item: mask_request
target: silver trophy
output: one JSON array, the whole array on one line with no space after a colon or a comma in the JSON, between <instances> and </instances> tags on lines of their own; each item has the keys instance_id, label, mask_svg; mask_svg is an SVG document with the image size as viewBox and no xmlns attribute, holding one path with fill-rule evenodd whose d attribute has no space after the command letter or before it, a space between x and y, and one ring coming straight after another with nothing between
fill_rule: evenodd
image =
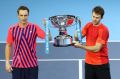
<instances>
[{"instance_id":1,"label":"silver trophy","mask_svg":"<svg viewBox=\"0 0 120 79\"><path fill-rule=\"evenodd\" d=\"M47 18L49 19L45 19L45 24L46 22L45 29L46 33L45 46L46 49L45 50L46 54L49 54L49 28L51 25L49 24L52 24L52 26L59 29L59 35L55 37L54 38L54 46L57 47L63 47L70 46L74 44L73 41L73 37L67 34L67 27L69 27L73 25L76 26L76 29L78 37L78 41L82 43L82 39L81 28L81 23L79 17L77 17L73 15L56 15L58 16L54 16Z\"/></svg>"},{"instance_id":2,"label":"silver trophy","mask_svg":"<svg viewBox=\"0 0 120 79\"><path fill-rule=\"evenodd\" d=\"M63 47L70 46L74 43L72 43L73 41L73 37L68 34L67 33L67 27L69 27L73 25L77 26L76 27L76 28L78 35L78 41L81 42L82 41L81 36L81 26L80 19L77 17L73 15L59 15L55 16L49 17L50 23L51 21L52 26L54 26L54 27L59 29L59 35L54 38L54 46L59 47Z\"/></svg>"}]
</instances>

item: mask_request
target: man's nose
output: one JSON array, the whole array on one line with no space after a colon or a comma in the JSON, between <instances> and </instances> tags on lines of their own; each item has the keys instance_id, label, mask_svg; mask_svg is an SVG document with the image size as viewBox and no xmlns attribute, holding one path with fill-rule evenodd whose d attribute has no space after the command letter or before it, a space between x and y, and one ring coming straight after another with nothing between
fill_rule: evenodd
<instances>
[{"instance_id":1,"label":"man's nose","mask_svg":"<svg viewBox=\"0 0 120 79\"><path fill-rule=\"evenodd\" d=\"M25 18L27 16L22 16L22 18Z\"/></svg>"},{"instance_id":2,"label":"man's nose","mask_svg":"<svg viewBox=\"0 0 120 79\"><path fill-rule=\"evenodd\" d=\"M96 20L96 18L93 18L93 20Z\"/></svg>"}]
</instances>

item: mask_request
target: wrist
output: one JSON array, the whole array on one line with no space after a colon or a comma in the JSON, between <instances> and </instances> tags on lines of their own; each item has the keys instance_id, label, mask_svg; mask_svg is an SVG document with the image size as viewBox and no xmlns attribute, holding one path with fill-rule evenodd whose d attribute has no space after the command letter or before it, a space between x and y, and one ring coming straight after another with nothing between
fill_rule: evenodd
<instances>
[{"instance_id":1,"label":"wrist","mask_svg":"<svg viewBox=\"0 0 120 79\"><path fill-rule=\"evenodd\" d=\"M85 47L87 46L81 45L82 50L83 49L87 49Z\"/></svg>"},{"instance_id":2,"label":"wrist","mask_svg":"<svg viewBox=\"0 0 120 79\"><path fill-rule=\"evenodd\" d=\"M8 60L6 60L6 64L10 63L10 61Z\"/></svg>"}]
</instances>

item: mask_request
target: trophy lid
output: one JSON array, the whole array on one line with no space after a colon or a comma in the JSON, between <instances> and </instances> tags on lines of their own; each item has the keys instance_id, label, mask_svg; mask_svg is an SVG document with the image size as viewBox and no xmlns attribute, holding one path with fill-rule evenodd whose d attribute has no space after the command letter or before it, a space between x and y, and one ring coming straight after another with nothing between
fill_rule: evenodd
<instances>
[{"instance_id":1,"label":"trophy lid","mask_svg":"<svg viewBox=\"0 0 120 79\"><path fill-rule=\"evenodd\" d=\"M59 28L62 27L67 27L72 25L75 24L76 17L73 15L57 15L55 16L49 17L49 21L50 20L52 25L55 27Z\"/></svg>"}]
</instances>

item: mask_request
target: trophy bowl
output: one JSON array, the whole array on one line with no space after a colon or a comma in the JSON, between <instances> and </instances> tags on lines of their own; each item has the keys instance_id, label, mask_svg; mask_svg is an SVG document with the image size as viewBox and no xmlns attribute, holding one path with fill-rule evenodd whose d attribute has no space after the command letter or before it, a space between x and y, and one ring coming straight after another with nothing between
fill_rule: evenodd
<instances>
[{"instance_id":1,"label":"trophy bowl","mask_svg":"<svg viewBox=\"0 0 120 79\"><path fill-rule=\"evenodd\" d=\"M59 28L59 35L54 38L54 46L59 47L64 47L72 45L73 38L71 38L73 37L67 34L67 29L66 28L70 26L71 26L76 23L76 17L72 15L56 15L58 16L53 16L49 18L49 19L51 23L55 28Z\"/></svg>"},{"instance_id":2,"label":"trophy bowl","mask_svg":"<svg viewBox=\"0 0 120 79\"><path fill-rule=\"evenodd\" d=\"M75 22L76 17L73 15L55 15L57 16L53 16L49 18L49 19L54 27L60 28L61 27L67 27L73 25Z\"/></svg>"}]
</instances>

